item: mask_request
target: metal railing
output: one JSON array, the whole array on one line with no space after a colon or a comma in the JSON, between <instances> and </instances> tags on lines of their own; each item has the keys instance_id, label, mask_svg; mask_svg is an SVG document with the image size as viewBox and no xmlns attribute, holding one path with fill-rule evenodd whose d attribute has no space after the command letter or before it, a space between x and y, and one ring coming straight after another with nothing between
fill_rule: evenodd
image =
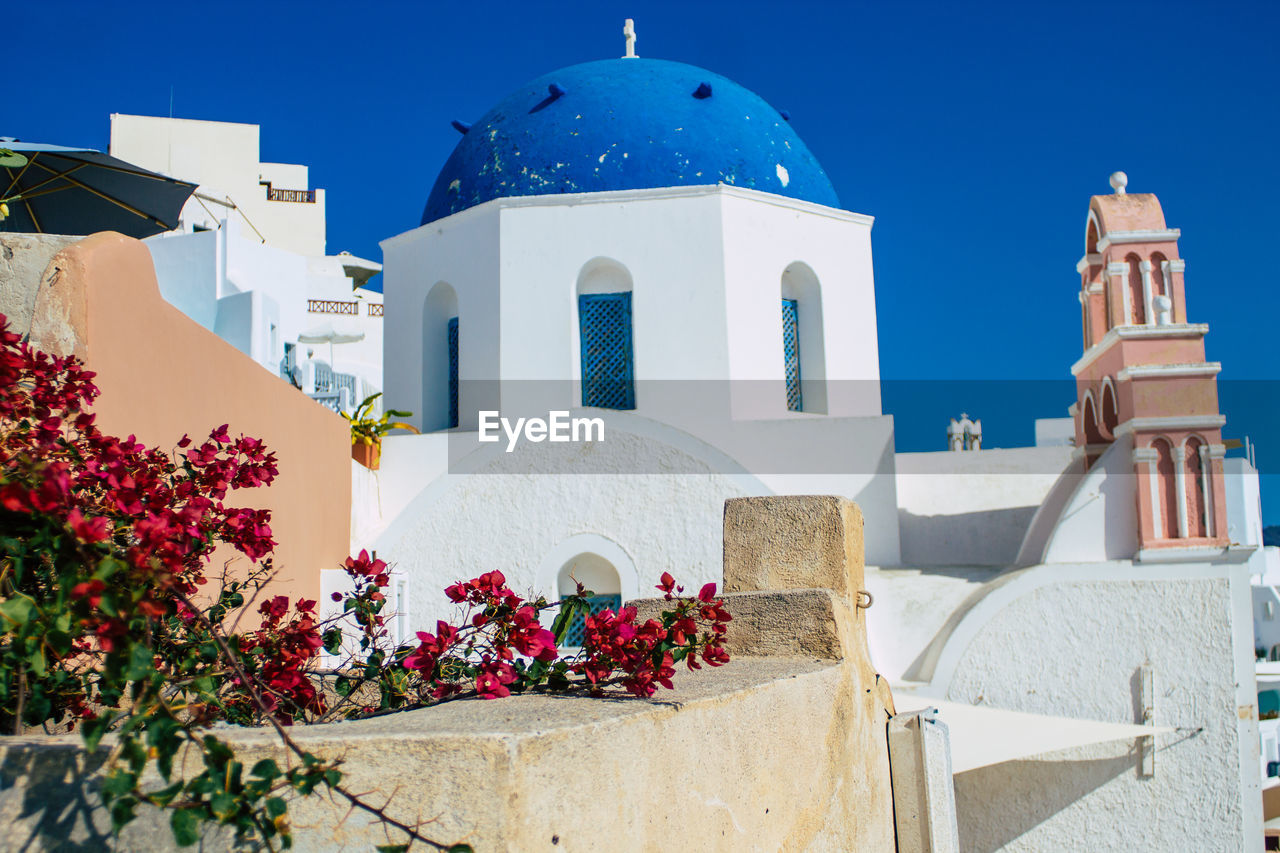
<instances>
[{"instance_id":1,"label":"metal railing","mask_svg":"<svg viewBox=\"0 0 1280 853\"><path fill-rule=\"evenodd\" d=\"M359 316L359 302L355 301L322 300L308 299L308 313L315 313Z\"/></svg>"},{"instance_id":2,"label":"metal railing","mask_svg":"<svg viewBox=\"0 0 1280 853\"><path fill-rule=\"evenodd\" d=\"M315 190L276 189L269 184L267 186L267 200L274 201L300 203L315 203Z\"/></svg>"},{"instance_id":3,"label":"metal railing","mask_svg":"<svg viewBox=\"0 0 1280 853\"><path fill-rule=\"evenodd\" d=\"M329 392L315 392L309 395L314 400L336 413L348 412L352 409L350 399L345 389L339 391Z\"/></svg>"}]
</instances>

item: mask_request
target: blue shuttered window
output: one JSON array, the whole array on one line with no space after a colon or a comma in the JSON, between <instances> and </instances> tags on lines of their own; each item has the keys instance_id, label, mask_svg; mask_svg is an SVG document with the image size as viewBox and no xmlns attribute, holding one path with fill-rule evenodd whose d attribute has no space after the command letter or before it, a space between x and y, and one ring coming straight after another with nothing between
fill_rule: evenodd
<instances>
[{"instance_id":1,"label":"blue shuttered window","mask_svg":"<svg viewBox=\"0 0 1280 853\"><path fill-rule=\"evenodd\" d=\"M803 411L801 384L800 348L798 325L798 301L794 299L781 299L787 403L787 408L792 411Z\"/></svg>"},{"instance_id":2,"label":"blue shuttered window","mask_svg":"<svg viewBox=\"0 0 1280 853\"><path fill-rule=\"evenodd\" d=\"M457 316L448 321L447 334L449 374L448 392L449 396L449 417L448 424L450 428L459 426L459 336L459 325Z\"/></svg>"},{"instance_id":3,"label":"blue shuttered window","mask_svg":"<svg viewBox=\"0 0 1280 853\"><path fill-rule=\"evenodd\" d=\"M607 608L611 609L616 613L621 609L621 598L620 594L592 596L587 599L592 615L596 614ZM567 632L564 646L569 647L581 647L584 638L585 626L582 614L577 612Z\"/></svg>"},{"instance_id":4,"label":"blue shuttered window","mask_svg":"<svg viewBox=\"0 0 1280 853\"><path fill-rule=\"evenodd\" d=\"M580 340L582 363L582 406L627 410L635 408L633 367L631 292L586 294L579 295Z\"/></svg>"}]
</instances>

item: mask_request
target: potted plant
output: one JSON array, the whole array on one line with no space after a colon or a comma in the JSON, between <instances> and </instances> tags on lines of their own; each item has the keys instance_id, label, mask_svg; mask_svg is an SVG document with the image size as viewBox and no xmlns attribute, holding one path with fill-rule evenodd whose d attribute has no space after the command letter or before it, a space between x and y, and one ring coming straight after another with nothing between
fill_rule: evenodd
<instances>
[{"instance_id":1,"label":"potted plant","mask_svg":"<svg viewBox=\"0 0 1280 853\"><path fill-rule=\"evenodd\" d=\"M342 416L350 423L352 443L352 459L373 471L379 468L382 437L388 432L394 429L403 429L419 434L418 429L410 424L398 421L391 421L392 417L401 418L412 416L412 412L388 409L378 418L372 416L373 402L383 395L379 392L364 399L351 415L342 412Z\"/></svg>"}]
</instances>

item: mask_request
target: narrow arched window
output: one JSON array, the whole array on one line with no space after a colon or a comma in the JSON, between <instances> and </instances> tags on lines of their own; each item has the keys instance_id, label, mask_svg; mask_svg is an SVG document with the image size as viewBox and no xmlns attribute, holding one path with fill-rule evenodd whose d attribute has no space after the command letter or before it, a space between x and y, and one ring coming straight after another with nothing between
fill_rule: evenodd
<instances>
[{"instance_id":1,"label":"narrow arched window","mask_svg":"<svg viewBox=\"0 0 1280 853\"><path fill-rule=\"evenodd\" d=\"M1201 440L1193 436L1185 443L1184 463L1185 467L1184 480L1184 487L1187 512L1187 536L1195 538L1208 536L1207 511L1207 485L1201 448L1205 445Z\"/></svg>"},{"instance_id":2,"label":"narrow arched window","mask_svg":"<svg viewBox=\"0 0 1280 853\"><path fill-rule=\"evenodd\" d=\"M1146 298L1140 259L1135 255L1131 255L1126 258L1128 269L1128 287L1129 317L1128 322L1134 325L1142 325L1146 323L1146 314L1145 310Z\"/></svg>"},{"instance_id":3,"label":"narrow arched window","mask_svg":"<svg viewBox=\"0 0 1280 853\"><path fill-rule=\"evenodd\" d=\"M438 282L428 293L424 304L422 334L422 394L420 415L421 427L424 432L451 428L459 425L459 371L458 326L460 314L457 293L451 285L445 282Z\"/></svg>"},{"instance_id":4,"label":"narrow arched window","mask_svg":"<svg viewBox=\"0 0 1280 853\"><path fill-rule=\"evenodd\" d=\"M592 293L579 295L580 341L582 365L582 406L627 410L635 408L631 292L615 293Z\"/></svg>"},{"instance_id":5,"label":"narrow arched window","mask_svg":"<svg viewBox=\"0 0 1280 853\"><path fill-rule=\"evenodd\" d=\"M783 298L781 302L781 309L787 405L789 411L803 411L798 300Z\"/></svg>"},{"instance_id":6,"label":"narrow arched window","mask_svg":"<svg viewBox=\"0 0 1280 853\"><path fill-rule=\"evenodd\" d=\"M459 324L458 317L454 316L448 321L447 332L448 360L449 377L448 384L448 399L449 403L448 424L450 428L457 427L459 423L458 407L459 399Z\"/></svg>"},{"instance_id":7,"label":"narrow arched window","mask_svg":"<svg viewBox=\"0 0 1280 853\"><path fill-rule=\"evenodd\" d=\"M1159 528L1155 531L1158 538L1167 539L1178 539L1179 531L1179 497L1177 493L1176 466L1172 445L1166 439L1160 438L1152 442L1156 452L1157 497L1159 504Z\"/></svg>"},{"instance_id":8,"label":"narrow arched window","mask_svg":"<svg viewBox=\"0 0 1280 853\"><path fill-rule=\"evenodd\" d=\"M827 413L826 366L821 285L814 271L804 262L794 262L784 270L780 282L783 365L787 409L795 412Z\"/></svg>"},{"instance_id":9,"label":"narrow arched window","mask_svg":"<svg viewBox=\"0 0 1280 853\"><path fill-rule=\"evenodd\" d=\"M1111 439L1118 424L1118 409L1113 382L1104 382L1102 389L1101 423L1104 437Z\"/></svg>"},{"instance_id":10,"label":"narrow arched window","mask_svg":"<svg viewBox=\"0 0 1280 853\"><path fill-rule=\"evenodd\" d=\"M582 393L582 406L626 410L635 409L632 278L625 266L613 259L598 257L585 264L579 274L576 287L579 329Z\"/></svg>"}]
</instances>

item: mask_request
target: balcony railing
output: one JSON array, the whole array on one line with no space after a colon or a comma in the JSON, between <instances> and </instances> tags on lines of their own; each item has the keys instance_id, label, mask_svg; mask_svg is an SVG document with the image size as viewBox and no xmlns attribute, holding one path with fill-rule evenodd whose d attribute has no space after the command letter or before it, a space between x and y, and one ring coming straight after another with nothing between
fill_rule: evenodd
<instances>
[{"instance_id":1,"label":"balcony railing","mask_svg":"<svg viewBox=\"0 0 1280 853\"><path fill-rule=\"evenodd\" d=\"M358 316L360 302L354 301L320 300L308 299L308 313L333 314Z\"/></svg>"},{"instance_id":2,"label":"balcony railing","mask_svg":"<svg viewBox=\"0 0 1280 853\"><path fill-rule=\"evenodd\" d=\"M368 316L373 317L384 317L384 305L379 303L370 303L368 306Z\"/></svg>"},{"instance_id":3,"label":"balcony railing","mask_svg":"<svg viewBox=\"0 0 1280 853\"><path fill-rule=\"evenodd\" d=\"M303 203L315 203L315 190L278 189L267 184L267 200L272 201Z\"/></svg>"}]
</instances>

